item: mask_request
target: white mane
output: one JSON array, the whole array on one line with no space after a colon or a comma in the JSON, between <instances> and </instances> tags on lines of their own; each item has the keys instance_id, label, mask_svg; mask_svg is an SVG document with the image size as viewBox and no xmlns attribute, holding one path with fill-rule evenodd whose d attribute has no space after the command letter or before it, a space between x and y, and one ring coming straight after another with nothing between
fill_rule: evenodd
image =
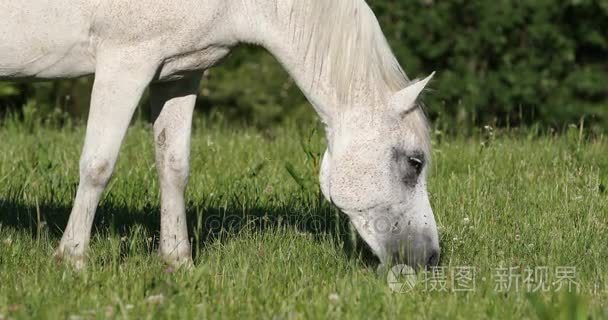
<instances>
[{"instance_id":1,"label":"white mane","mask_svg":"<svg viewBox=\"0 0 608 320\"><path fill-rule=\"evenodd\" d=\"M374 91L383 100L387 99L387 95L402 89L408 84L409 80L393 54L373 12L363 0L295 0L289 18L289 25L299 52L305 52L307 62L313 69L314 74L322 75L331 70L330 81L337 93L339 101L348 103L352 101L356 89L365 89Z\"/></svg>"},{"instance_id":2,"label":"white mane","mask_svg":"<svg viewBox=\"0 0 608 320\"><path fill-rule=\"evenodd\" d=\"M360 93L368 95L367 99L385 104L391 96L411 83L393 53L373 12L363 0L294 0L288 22L298 52L305 52L305 60L312 73L320 78L325 74L336 93L336 97L342 106L350 106ZM430 140L427 120L420 106L408 114L404 120L404 125L421 138L424 150L429 153ZM313 86L322 84L318 81L312 81Z\"/></svg>"}]
</instances>

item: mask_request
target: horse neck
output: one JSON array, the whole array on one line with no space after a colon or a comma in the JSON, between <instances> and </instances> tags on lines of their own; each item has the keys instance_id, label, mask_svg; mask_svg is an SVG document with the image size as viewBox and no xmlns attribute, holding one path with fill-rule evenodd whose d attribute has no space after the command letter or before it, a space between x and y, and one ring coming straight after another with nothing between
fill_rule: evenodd
<instances>
[{"instance_id":1,"label":"horse neck","mask_svg":"<svg viewBox=\"0 0 608 320\"><path fill-rule=\"evenodd\" d=\"M241 0L244 9L240 11L241 17L236 20L240 22L239 35L241 41L260 45L267 49L282 65L296 82L299 87L314 107L324 122L329 125L334 119L339 117L342 110L351 107L344 104L365 106L369 107L381 100L384 93L390 89L385 86L379 85L380 81L371 81L364 68L351 68L348 79L356 79L348 87L348 100L342 96L345 90L336 88L336 78L335 70L331 70L331 66L317 61L329 56L333 45L341 45L330 41L325 41L323 48L312 53L308 50L311 46L307 45L302 46L302 38L309 36L304 25L306 17L307 12L296 12L307 10L307 5L320 0ZM384 38L373 15L362 0L347 0L351 1L361 1L365 6L362 14L368 14L373 21L361 20L371 25L358 29L364 29L363 38L373 36ZM312 42L312 46L318 45L314 41L322 41L313 37L303 40ZM343 30L351 32L351 28L345 26ZM371 33L379 31L380 35ZM392 56L388 48L388 53Z\"/></svg>"}]
</instances>

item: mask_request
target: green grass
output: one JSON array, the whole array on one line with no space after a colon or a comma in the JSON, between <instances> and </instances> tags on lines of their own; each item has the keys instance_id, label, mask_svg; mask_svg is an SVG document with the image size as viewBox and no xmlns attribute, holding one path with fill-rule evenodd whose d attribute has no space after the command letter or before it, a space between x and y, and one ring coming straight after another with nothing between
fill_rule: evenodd
<instances>
[{"instance_id":1,"label":"green grass","mask_svg":"<svg viewBox=\"0 0 608 320\"><path fill-rule=\"evenodd\" d=\"M159 198L154 162L151 129L139 123L130 129L115 175L97 214L88 270L78 274L52 260L53 248L58 244L77 185L78 159L84 128L78 125L55 129L30 122L9 121L0 126L0 319L27 318L223 318L444 318L448 319L493 318L607 318L608 314L608 145L606 137L581 138L576 129L559 136L485 132L474 138L434 136L434 157L429 184L431 200L440 230L444 276L418 275L418 284L408 293L393 293L384 275L377 275L374 262L352 232L344 216L320 199L316 180L319 154L323 149L322 135L312 126L283 125L267 132L199 121L194 132L191 178L187 194L190 231L193 238L196 268L178 272L165 267L157 257ZM500 293L497 289L499 267L515 267L514 277L528 268L547 266L549 281L557 280L557 267L576 267L577 294L563 289L532 293L523 286ZM457 278L451 273L461 265L475 268L475 290L457 293L452 290ZM432 290L432 285L445 280L447 292Z\"/></svg>"}]
</instances>

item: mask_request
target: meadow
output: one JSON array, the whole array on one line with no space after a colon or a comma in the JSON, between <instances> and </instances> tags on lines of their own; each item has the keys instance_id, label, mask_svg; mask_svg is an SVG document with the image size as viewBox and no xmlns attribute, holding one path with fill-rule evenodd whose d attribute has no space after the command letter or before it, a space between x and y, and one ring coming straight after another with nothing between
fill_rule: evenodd
<instances>
[{"instance_id":1,"label":"meadow","mask_svg":"<svg viewBox=\"0 0 608 320\"><path fill-rule=\"evenodd\" d=\"M57 126L30 119L9 119L0 124L0 319L60 319L237 318L292 319L310 318L531 319L608 319L608 136L589 136L584 129L574 126L559 134L537 130L497 130L487 127L466 138L433 131L433 158L429 181L431 201L439 227L442 250L440 268L416 275L413 287L389 283L388 272L377 272L377 262L353 232L346 218L321 197L317 180L320 155L324 149L323 135L318 124L289 122L264 131L246 126L232 126L222 120L200 119L196 122L192 145L191 175L187 193L190 232L196 266L189 270L175 270L162 264L156 253L159 228L159 194L154 162L151 126L140 121L130 128L114 175L98 211L87 270L79 273L54 261L53 254L67 220L78 181L78 161L85 126L76 123Z\"/></svg>"}]
</instances>

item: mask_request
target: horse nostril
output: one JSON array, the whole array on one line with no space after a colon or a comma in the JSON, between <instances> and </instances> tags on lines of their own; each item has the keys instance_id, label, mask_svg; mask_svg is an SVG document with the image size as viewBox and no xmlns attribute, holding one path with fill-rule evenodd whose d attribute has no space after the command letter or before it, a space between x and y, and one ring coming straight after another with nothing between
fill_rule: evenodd
<instances>
[{"instance_id":1,"label":"horse nostril","mask_svg":"<svg viewBox=\"0 0 608 320\"><path fill-rule=\"evenodd\" d=\"M439 255L439 250L432 250L432 251L426 262L425 268L426 267L433 267L438 265L439 261L440 253Z\"/></svg>"}]
</instances>

